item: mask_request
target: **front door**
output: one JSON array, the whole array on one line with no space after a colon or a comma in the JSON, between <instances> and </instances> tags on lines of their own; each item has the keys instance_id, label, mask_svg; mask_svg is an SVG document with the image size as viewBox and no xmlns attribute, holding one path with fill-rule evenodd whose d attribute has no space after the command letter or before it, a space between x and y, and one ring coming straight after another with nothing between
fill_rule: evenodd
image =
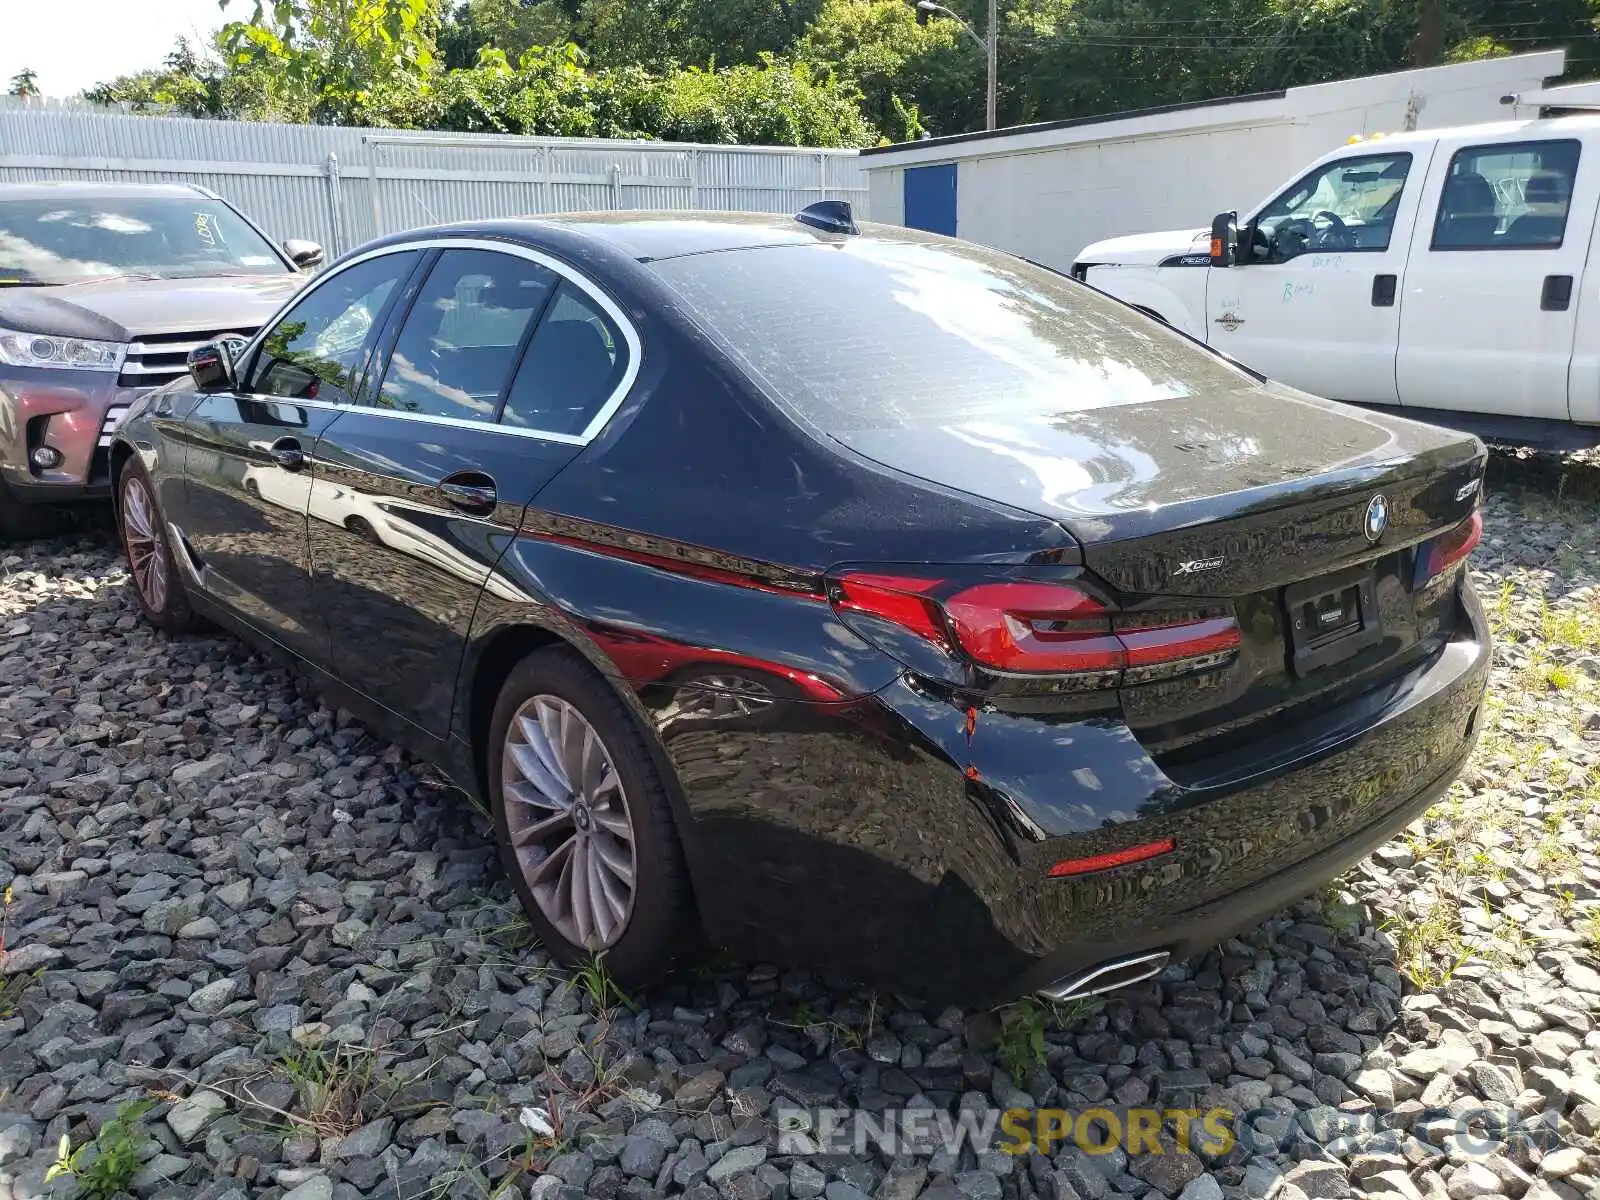
<instances>
[{"instance_id":1,"label":"front door","mask_svg":"<svg viewBox=\"0 0 1600 1200\"><path fill-rule=\"evenodd\" d=\"M638 345L615 306L553 262L526 250L476 247L447 248L437 257L408 311L385 336L387 366L369 404L344 413L319 450L311 505L310 541L318 607L329 621L334 671L348 684L436 738L448 735L459 663L478 599L533 496L588 443L589 428L624 387Z\"/></svg>"},{"instance_id":2,"label":"front door","mask_svg":"<svg viewBox=\"0 0 1600 1200\"><path fill-rule=\"evenodd\" d=\"M1379 404L1396 404L1395 361L1399 329L1398 291L1417 210L1417 195L1426 164L1414 165L1410 151L1341 158L1313 169L1255 216L1249 250L1234 267L1209 271L1206 341L1250 367L1291 386L1334 399Z\"/></svg>"},{"instance_id":3,"label":"front door","mask_svg":"<svg viewBox=\"0 0 1600 1200\"><path fill-rule=\"evenodd\" d=\"M367 360L386 302L416 265L417 253L369 259L318 282L276 321L241 365L238 391L204 395L185 422L186 473L180 530L206 591L264 633L296 653L320 661L326 650L326 627L314 613L310 585L306 515L311 492L311 466L321 437L337 418Z\"/></svg>"},{"instance_id":4,"label":"front door","mask_svg":"<svg viewBox=\"0 0 1600 1200\"><path fill-rule=\"evenodd\" d=\"M1433 227L1425 250L1419 246L1409 265L1403 295L1398 373L1400 399L1404 406L1566 420L1569 415L1568 382L1580 291L1600 185L1600 169L1580 170L1581 143L1574 138L1461 146L1452 153L1446 170L1436 172L1422 203Z\"/></svg>"}]
</instances>

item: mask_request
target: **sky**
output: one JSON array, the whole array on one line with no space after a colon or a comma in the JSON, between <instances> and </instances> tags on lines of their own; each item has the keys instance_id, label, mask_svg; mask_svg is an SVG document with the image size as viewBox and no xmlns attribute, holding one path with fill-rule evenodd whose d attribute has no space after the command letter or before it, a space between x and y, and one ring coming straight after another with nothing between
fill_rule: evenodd
<instances>
[{"instance_id":1,"label":"sky","mask_svg":"<svg viewBox=\"0 0 1600 1200\"><path fill-rule=\"evenodd\" d=\"M248 19L253 5L247 0L232 0L227 10L219 9L218 0L0 0L0 89L21 70L29 67L37 73L40 90L48 97L70 97L99 82L143 68L159 66L180 35L204 42L227 19Z\"/></svg>"}]
</instances>

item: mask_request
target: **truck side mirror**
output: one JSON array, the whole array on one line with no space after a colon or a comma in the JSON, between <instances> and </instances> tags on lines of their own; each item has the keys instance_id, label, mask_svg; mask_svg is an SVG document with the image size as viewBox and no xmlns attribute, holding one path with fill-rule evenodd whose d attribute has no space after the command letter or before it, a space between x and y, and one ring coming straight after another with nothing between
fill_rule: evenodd
<instances>
[{"instance_id":1,"label":"truck side mirror","mask_svg":"<svg viewBox=\"0 0 1600 1200\"><path fill-rule=\"evenodd\" d=\"M1234 265L1236 248L1238 243L1237 213L1231 211L1218 214L1213 220L1211 228L1210 263L1212 267L1230 267Z\"/></svg>"}]
</instances>

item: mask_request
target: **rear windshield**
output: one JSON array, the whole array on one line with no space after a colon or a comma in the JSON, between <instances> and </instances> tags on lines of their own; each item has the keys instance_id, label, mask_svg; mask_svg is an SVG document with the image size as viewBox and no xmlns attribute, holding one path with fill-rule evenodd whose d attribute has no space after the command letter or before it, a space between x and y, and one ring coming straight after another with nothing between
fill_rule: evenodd
<instances>
[{"instance_id":1,"label":"rear windshield","mask_svg":"<svg viewBox=\"0 0 1600 1200\"><path fill-rule=\"evenodd\" d=\"M109 197L91 200L78 195L41 199L0 199L0 286L58 284L118 276L187 277L284 275L289 269L269 243L229 207L198 194L191 197Z\"/></svg>"},{"instance_id":2,"label":"rear windshield","mask_svg":"<svg viewBox=\"0 0 1600 1200\"><path fill-rule=\"evenodd\" d=\"M1038 417L1236 389L1248 378L1227 363L1083 285L1008 255L970 244L928 244L859 237L836 242L688 255L651 264L709 327L722 336L774 394L820 428L834 432Z\"/></svg>"}]
</instances>

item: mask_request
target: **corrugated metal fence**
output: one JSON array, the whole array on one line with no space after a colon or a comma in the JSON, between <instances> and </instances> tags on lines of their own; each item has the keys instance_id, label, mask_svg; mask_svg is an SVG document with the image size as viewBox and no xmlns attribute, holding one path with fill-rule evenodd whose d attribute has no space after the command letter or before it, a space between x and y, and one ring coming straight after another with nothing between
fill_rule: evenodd
<instances>
[{"instance_id":1,"label":"corrugated metal fence","mask_svg":"<svg viewBox=\"0 0 1600 1200\"><path fill-rule=\"evenodd\" d=\"M136 115L77 103L0 98L0 181L82 180L185 181L207 186L249 214L276 238L310 237L337 254L380 233L453 220L575 210L706 209L789 213L820 199L848 199L865 216L867 181L854 151L699 145L657 142L409 133L368 129L264 124Z\"/></svg>"}]
</instances>

